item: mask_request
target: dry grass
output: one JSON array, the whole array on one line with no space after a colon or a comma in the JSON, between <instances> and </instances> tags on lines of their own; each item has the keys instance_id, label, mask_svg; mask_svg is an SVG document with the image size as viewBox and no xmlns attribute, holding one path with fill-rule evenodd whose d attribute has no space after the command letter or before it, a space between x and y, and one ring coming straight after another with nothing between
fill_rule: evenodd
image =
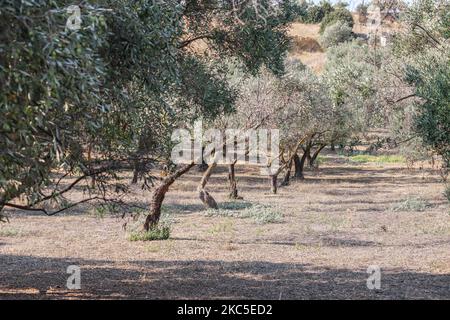
<instances>
[{"instance_id":1,"label":"dry grass","mask_svg":"<svg viewBox=\"0 0 450 320\"><path fill-rule=\"evenodd\" d=\"M320 24L313 24L293 23L289 31L289 35L293 37L294 41L293 47L290 53L290 56L299 59L316 73L322 73L326 60L326 53L323 51L318 42L320 36L319 32ZM369 29L365 24L359 23L359 19L357 14L353 15L355 23L352 32L368 36ZM399 31L401 29L398 23L392 23L386 22L383 26L383 31Z\"/></svg>"},{"instance_id":2,"label":"dry grass","mask_svg":"<svg viewBox=\"0 0 450 320\"><path fill-rule=\"evenodd\" d=\"M127 232L122 229L123 220L112 216L98 217L87 214L87 208L80 208L65 215L50 217L11 212L9 230L20 230L21 236L0 236L0 298L31 298L35 299L76 298L251 298L276 299L339 298L383 299L392 298L450 298L450 218L448 205L442 194L443 186L437 174L429 169L409 170L401 163L379 165L350 163L335 155L325 155L326 160L318 172L307 172L304 182L295 181L276 195L269 194L269 182L254 168L238 168L238 186L246 201L278 208L283 216L281 222L260 225L253 220L230 216L209 215L199 202L195 190L201 175L194 170L177 182L170 191L166 200L166 206L172 214L173 222L169 241L133 242L127 239ZM218 168L208 188L221 204L227 203L226 168ZM82 290L65 290L66 269L69 264L80 265L82 272ZM380 265L382 272L381 289L373 292L366 287L368 265ZM392 210L392 206L409 197L420 198L428 204L416 212L410 205L406 210ZM149 195L137 188L134 196L144 204L148 203Z\"/></svg>"},{"instance_id":3,"label":"dry grass","mask_svg":"<svg viewBox=\"0 0 450 320\"><path fill-rule=\"evenodd\" d=\"M318 24L310 24L294 23L291 28L288 34L294 38L293 47L290 52L290 57L297 58L310 68L315 72L318 73L322 72L325 62L326 56L318 42L320 25Z\"/></svg>"},{"instance_id":4,"label":"dry grass","mask_svg":"<svg viewBox=\"0 0 450 320\"><path fill-rule=\"evenodd\" d=\"M319 36L319 34L320 24L309 24L297 23L293 23L290 28L289 33L290 36L307 37L317 40L318 40Z\"/></svg>"}]
</instances>

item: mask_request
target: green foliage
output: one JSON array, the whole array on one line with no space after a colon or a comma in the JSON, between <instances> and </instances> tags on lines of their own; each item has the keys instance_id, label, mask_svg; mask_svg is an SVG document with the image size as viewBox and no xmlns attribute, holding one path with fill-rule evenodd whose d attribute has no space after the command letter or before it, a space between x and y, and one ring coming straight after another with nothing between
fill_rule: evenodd
<instances>
[{"instance_id":1,"label":"green foliage","mask_svg":"<svg viewBox=\"0 0 450 320\"><path fill-rule=\"evenodd\" d=\"M0 34L0 111L1 115L0 134L0 203L23 193L28 193L31 202L35 200L40 189L49 183L48 175L52 168L65 164L69 167L80 153L80 139L93 134L100 124L100 120L103 114L100 97L100 89L103 83L100 76L104 74L104 64L99 55L99 51L105 43L106 25L102 10L87 5L85 8L84 27L76 33L64 28L68 16L64 8L69 5L69 1L60 1L58 5L53 1L9 1L3 0L1 4Z\"/></svg>"},{"instance_id":2,"label":"green foliage","mask_svg":"<svg viewBox=\"0 0 450 320\"><path fill-rule=\"evenodd\" d=\"M339 7L334 10L326 15L322 21L320 27L320 34L321 34L325 31L326 27L336 23L336 22L340 21L345 23L351 28L353 28L354 23L352 15L350 11L342 7Z\"/></svg>"},{"instance_id":3,"label":"green foliage","mask_svg":"<svg viewBox=\"0 0 450 320\"><path fill-rule=\"evenodd\" d=\"M412 3L402 16L402 23L407 28L407 32L401 32L396 35L395 42L395 51L400 56L409 56L421 52L430 48L434 48L450 37L450 4L448 1L434 0L417 0Z\"/></svg>"},{"instance_id":4,"label":"green foliage","mask_svg":"<svg viewBox=\"0 0 450 320\"><path fill-rule=\"evenodd\" d=\"M425 145L433 152L441 156L445 167L450 171L450 49L448 44L450 20L449 15L450 6L446 1L436 5L436 1L426 0L421 0L414 3L402 19L410 31L399 36L395 43L395 52L400 59L406 55L410 58L405 63L404 74L405 80L409 85L413 85L415 89L415 96L419 98L414 104L416 111L413 128Z\"/></svg>"},{"instance_id":5,"label":"green foliage","mask_svg":"<svg viewBox=\"0 0 450 320\"><path fill-rule=\"evenodd\" d=\"M326 48L337 45L337 44L348 41L352 39L352 28L348 26L345 22L339 21L331 25L327 26L324 32L320 37L320 42L322 46Z\"/></svg>"},{"instance_id":6,"label":"green foliage","mask_svg":"<svg viewBox=\"0 0 450 320\"><path fill-rule=\"evenodd\" d=\"M133 232L129 235L129 240L132 241L144 241L163 240L167 240L170 236L170 227L166 226L157 226L147 231Z\"/></svg>"},{"instance_id":7,"label":"green foliage","mask_svg":"<svg viewBox=\"0 0 450 320\"><path fill-rule=\"evenodd\" d=\"M422 103L417 104L418 110L418 114L416 118L416 128L417 132L422 138L425 144L442 157L445 164L450 168L450 58L449 54L446 59L442 59L434 58L432 61L426 58L430 56L425 56L421 64L422 70L415 69L412 76L410 70L410 81L416 85L416 95L424 99Z\"/></svg>"},{"instance_id":8,"label":"green foliage","mask_svg":"<svg viewBox=\"0 0 450 320\"><path fill-rule=\"evenodd\" d=\"M230 7L232 3L215 0L199 1L107 0L84 2L81 8L81 29L72 31L65 27L69 14L66 9L72 1L37 0L21 1L1 0L0 39L0 114L0 210L3 204L22 194L28 196L28 205L34 205L44 198L43 189L54 182L50 173L56 169L71 175L89 174L94 170L107 168L103 171L113 176L114 170L151 159L167 163L171 148L170 134L174 128L189 124L199 117L210 118L233 111L237 91L229 83L224 58L234 61L247 73L256 74L263 65L278 75L283 72L285 54L289 46L286 25L293 20L296 7L291 0L280 1L274 11L270 1L260 1L261 6L266 9L259 12L252 6L242 5L237 12ZM197 54L190 45L201 38L208 48L208 55ZM96 154L96 159L90 159L89 154ZM141 167L147 168L149 163L144 163ZM97 182L107 181L98 177Z\"/></svg>"},{"instance_id":9,"label":"green foliage","mask_svg":"<svg viewBox=\"0 0 450 320\"><path fill-rule=\"evenodd\" d=\"M300 22L307 23L320 23L326 15L333 11L334 9L330 2L326 1L321 1L318 5L311 3L303 2L301 5Z\"/></svg>"},{"instance_id":10,"label":"green foliage","mask_svg":"<svg viewBox=\"0 0 450 320\"><path fill-rule=\"evenodd\" d=\"M349 42L345 42L333 47L330 47L327 52L327 60L323 77L329 89L330 94L330 98L336 111L340 116L339 124L334 129L337 142L350 137L353 133L357 134L371 126L375 125L378 118L378 113L376 100L377 86L376 77L378 70L375 62L381 60L381 55L380 51L376 52L371 51L367 46L360 43L356 40Z\"/></svg>"}]
</instances>

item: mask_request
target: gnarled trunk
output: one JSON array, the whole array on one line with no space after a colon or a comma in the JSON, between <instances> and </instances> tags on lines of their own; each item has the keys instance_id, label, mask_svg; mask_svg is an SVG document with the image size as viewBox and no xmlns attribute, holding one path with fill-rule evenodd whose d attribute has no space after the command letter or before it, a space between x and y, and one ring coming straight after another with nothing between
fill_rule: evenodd
<instances>
[{"instance_id":1,"label":"gnarled trunk","mask_svg":"<svg viewBox=\"0 0 450 320\"><path fill-rule=\"evenodd\" d=\"M320 145L318 149L314 152L309 163L311 167L315 167L315 162L317 158L317 157L322 150L324 149L325 145Z\"/></svg>"},{"instance_id":2,"label":"gnarled trunk","mask_svg":"<svg viewBox=\"0 0 450 320\"><path fill-rule=\"evenodd\" d=\"M152 198L150 204L150 211L146 218L143 228L146 231L154 227L158 224L161 214L161 207L164 200L166 194L172 184L182 175L190 170L194 166L194 162L179 169L172 174L164 178L159 186L153 191Z\"/></svg>"},{"instance_id":3,"label":"gnarled trunk","mask_svg":"<svg viewBox=\"0 0 450 320\"><path fill-rule=\"evenodd\" d=\"M295 154L293 158L294 166L294 177L297 178L303 178L303 176L301 166L301 161L299 156L297 155L299 154Z\"/></svg>"},{"instance_id":4,"label":"gnarled trunk","mask_svg":"<svg viewBox=\"0 0 450 320\"><path fill-rule=\"evenodd\" d=\"M218 209L218 206L214 198L206 191L205 187L214 169L217 165L215 162L211 164L205 172L197 189L198 193L199 193L199 197L203 204L208 208Z\"/></svg>"},{"instance_id":5,"label":"gnarled trunk","mask_svg":"<svg viewBox=\"0 0 450 320\"><path fill-rule=\"evenodd\" d=\"M309 154L309 150L308 152L305 151L300 160L299 170L300 174L299 178L303 180L304 179L304 175L303 174L304 168L308 154Z\"/></svg>"},{"instance_id":6,"label":"gnarled trunk","mask_svg":"<svg viewBox=\"0 0 450 320\"><path fill-rule=\"evenodd\" d=\"M295 172L294 177L299 179L303 180L304 178L303 172L305 163L307 158L309 154L310 146L308 145L304 151L304 152L301 158L299 158L297 154L295 155L293 159L294 161Z\"/></svg>"},{"instance_id":7,"label":"gnarled trunk","mask_svg":"<svg viewBox=\"0 0 450 320\"><path fill-rule=\"evenodd\" d=\"M279 185L281 186L285 186L289 185L290 180L291 170L293 160L290 160L288 165L287 168L285 175L281 184ZM295 155L294 156L295 158Z\"/></svg>"}]
</instances>

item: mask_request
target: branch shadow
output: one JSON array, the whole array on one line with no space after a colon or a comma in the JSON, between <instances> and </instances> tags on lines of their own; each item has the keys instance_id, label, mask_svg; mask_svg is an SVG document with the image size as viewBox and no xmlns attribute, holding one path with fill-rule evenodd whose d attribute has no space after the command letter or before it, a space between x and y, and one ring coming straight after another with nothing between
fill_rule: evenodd
<instances>
[{"instance_id":1,"label":"branch shadow","mask_svg":"<svg viewBox=\"0 0 450 320\"><path fill-rule=\"evenodd\" d=\"M381 299L450 299L450 274L441 274L421 273L409 270L397 269L381 270L381 288L377 290L368 290L367 285L368 275L365 270L352 270L341 268L332 268L299 263L276 263L264 261L225 261L221 260L163 261L140 260L130 261L120 267L116 262L104 260L64 259L30 256L1 255L0 260L0 299L190 299ZM68 265L78 265L81 269L81 290L66 290L66 281L69 276L66 272Z\"/></svg>"}]
</instances>

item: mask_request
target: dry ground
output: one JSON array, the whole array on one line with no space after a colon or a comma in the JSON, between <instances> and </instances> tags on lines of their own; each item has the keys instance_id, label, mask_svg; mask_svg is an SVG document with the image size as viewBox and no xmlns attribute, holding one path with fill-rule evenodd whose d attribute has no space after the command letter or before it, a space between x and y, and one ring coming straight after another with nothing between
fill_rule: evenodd
<instances>
[{"instance_id":1,"label":"dry ground","mask_svg":"<svg viewBox=\"0 0 450 320\"><path fill-rule=\"evenodd\" d=\"M30 298L37 299L70 298L204 298L321 299L326 298L399 299L450 298L450 219L449 208L442 195L442 185L437 174L427 169L408 170L404 165L354 164L330 154L318 172L307 171L305 181L295 181L276 195L269 194L267 180L260 176L256 168L238 168L240 191L247 201L272 205L284 215L280 223L259 224L251 219L208 216L198 201L194 191L201 175L194 170L173 185L165 203L175 221L170 239L165 241L131 242L122 228L123 220L119 218L94 216L84 207L60 216L48 217L11 212L11 223L0 226L0 298ZM208 187L220 202L227 202L226 175L225 168L219 168ZM65 286L67 277L66 269L69 264L81 266L82 290L67 290ZM410 196L416 196L429 204L424 211L392 210L395 205ZM368 265L378 265L381 269L381 290L369 290L366 285ZM137 200L145 204L148 199L148 193L136 191Z\"/></svg>"},{"instance_id":2,"label":"dry ground","mask_svg":"<svg viewBox=\"0 0 450 320\"><path fill-rule=\"evenodd\" d=\"M326 61L326 54L323 50L319 50L314 52L291 50L290 57L299 59L303 63L309 67L315 72L318 73L322 72ZM293 23L289 31L289 35L295 38L297 37L302 38L311 38L318 42L319 34L320 24L313 24Z\"/></svg>"},{"instance_id":3,"label":"dry ground","mask_svg":"<svg viewBox=\"0 0 450 320\"><path fill-rule=\"evenodd\" d=\"M325 50L316 50L312 52L309 50L299 50L295 45L288 56L299 59L303 63L312 69L315 73L319 74L323 72L326 61L326 54ZM320 34L319 35L320 24L315 24L293 23L289 31L289 35L295 38L309 38L319 42ZM353 14L354 22L353 32L357 34L368 35L370 31L366 25L359 22L358 14ZM383 31L391 32L396 31L400 31L401 29L398 23L394 23L384 22L383 27Z\"/></svg>"}]
</instances>

